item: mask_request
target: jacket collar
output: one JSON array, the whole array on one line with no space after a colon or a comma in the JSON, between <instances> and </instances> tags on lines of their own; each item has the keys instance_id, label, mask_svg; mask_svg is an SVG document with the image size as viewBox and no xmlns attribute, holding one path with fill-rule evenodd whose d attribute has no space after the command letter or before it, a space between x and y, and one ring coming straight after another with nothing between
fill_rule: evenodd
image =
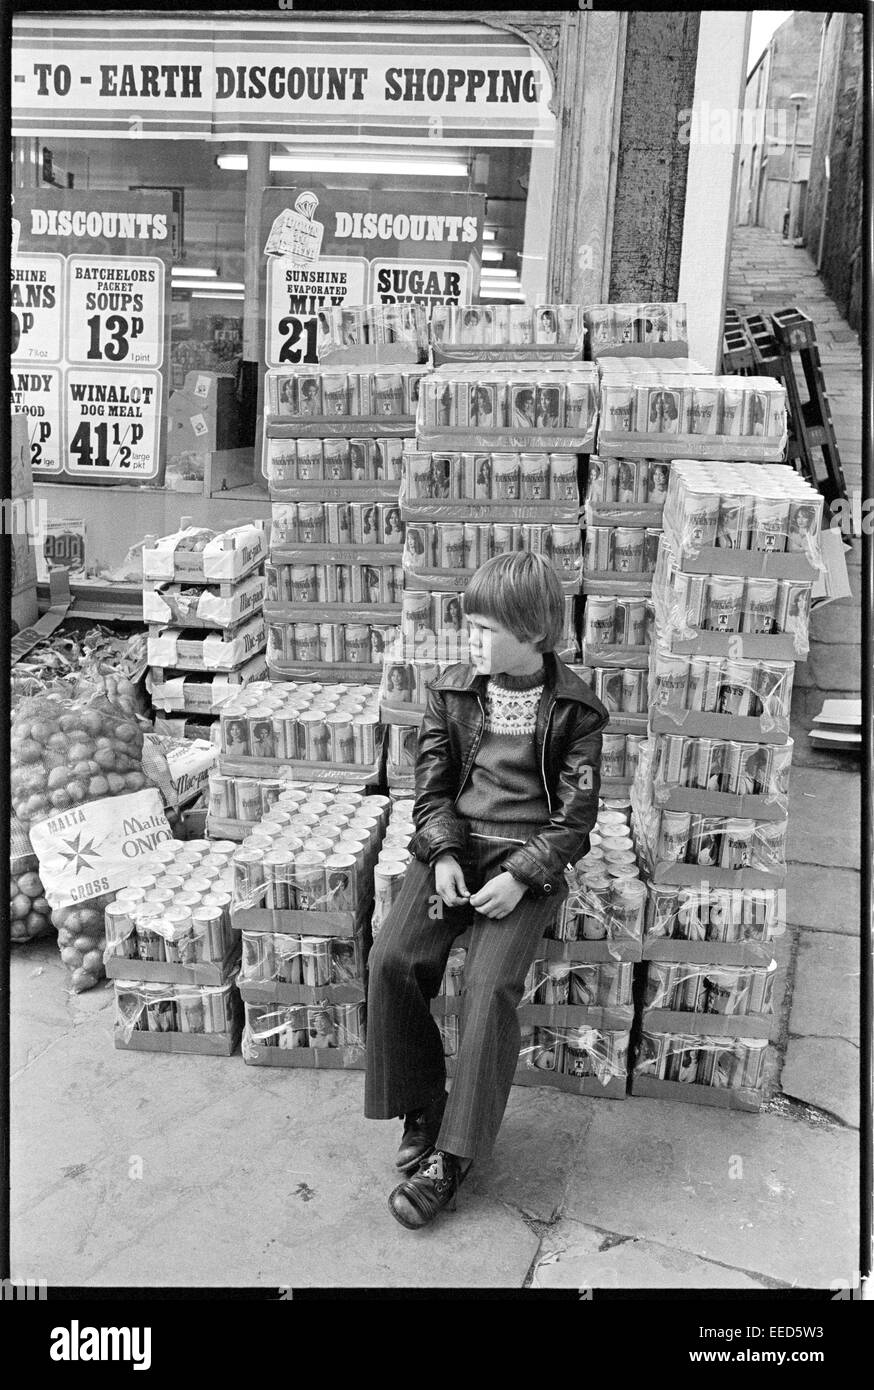
<instances>
[{"instance_id":1,"label":"jacket collar","mask_svg":"<svg viewBox=\"0 0 874 1390\"><path fill-rule=\"evenodd\" d=\"M592 694L588 687L552 652L543 653L547 687L556 698L570 699L588 705L592 704ZM488 677L478 673L472 665L460 664L449 667L433 684L433 688L443 690L469 691L478 694L484 693Z\"/></svg>"}]
</instances>

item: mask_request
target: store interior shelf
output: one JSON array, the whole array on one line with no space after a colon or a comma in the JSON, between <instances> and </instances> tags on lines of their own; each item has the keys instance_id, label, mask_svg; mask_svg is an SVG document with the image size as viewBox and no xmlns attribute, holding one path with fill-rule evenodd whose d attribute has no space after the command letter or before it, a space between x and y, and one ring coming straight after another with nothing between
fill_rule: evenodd
<instances>
[{"instance_id":1,"label":"store interior shelf","mask_svg":"<svg viewBox=\"0 0 874 1390\"><path fill-rule=\"evenodd\" d=\"M143 583L114 583L104 580L72 579L70 583L70 605L66 616L74 618L78 617L102 621L113 621L143 623ZM40 612L48 611L52 603L49 583L37 583L37 595Z\"/></svg>"}]
</instances>

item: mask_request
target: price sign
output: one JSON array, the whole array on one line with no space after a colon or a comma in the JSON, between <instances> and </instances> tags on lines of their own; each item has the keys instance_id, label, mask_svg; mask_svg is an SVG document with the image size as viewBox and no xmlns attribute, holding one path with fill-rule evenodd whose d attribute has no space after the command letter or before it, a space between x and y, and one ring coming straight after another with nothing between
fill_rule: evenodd
<instances>
[{"instance_id":1,"label":"price sign","mask_svg":"<svg viewBox=\"0 0 874 1390\"><path fill-rule=\"evenodd\" d=\"M69 472L82 478L111 475L118 478L139 481L158 476L158 427L161 398L161 378L157 372L143 371L131 372L69 368L65 380L66 438L67 442L65 466Z\"/></svg>"},{"instance_id":2,"label":"price sign","mask_svg":"<svg viewBox=\"0 0 874 1390\"><path fill-rule=\"evenodd\" d=\"M11 374L11 413L20 413L26 417L30 445L32 470L43 473L59 473L62 469L61 446L61 371L56 368L21 368L13 359Z\"/></svg>"},{"instance_id":3,"label":"price sign","mask_svg":"<svg viewBox=\"0 0 874 1390\"><path fill-rule=\"evenodd\" d=\"M325 321L319 317L320 310L345 303L364 304L368 265L363 258L324 257L314 266L301 266L286 256L268 258L267 277L266 351L268 365L277 367L314 366L320 362L320 349L326 340Z\"/></svg>"},{"instance_id":4,"label":"price sign","mask_svg":"<svg viewBox=\"0 0 874 1390\"><path fill-rule=\"evenodd\" d=\"M61 255L33 253L11 257L11 355L13 363L59 363L62 356L62 324L64 259Z\"/></svg>"},{"instance_id":5,"label":"price sign","mask_svg":"<svg viewBox=\"0 0 874 1390\"><path fill-rule=\"evenodd\" d=\"M67 359L72 363L87 365L101 364L139 368L160 367L163 359L164 295L164 265L160 259L149 257L107 257L74 255L69 258L67 273L68 297Z\"/></svg>"}]
</instances>

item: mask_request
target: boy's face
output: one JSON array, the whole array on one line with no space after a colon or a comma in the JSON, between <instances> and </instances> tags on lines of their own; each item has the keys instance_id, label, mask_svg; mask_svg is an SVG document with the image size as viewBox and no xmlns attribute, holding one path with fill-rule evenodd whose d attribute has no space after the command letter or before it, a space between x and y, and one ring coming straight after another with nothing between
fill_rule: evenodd
<instances>
[{"instance_id":1,"label":"boy's face","mask_svg":"<svg viewBox=\"0 0 874 1390\"><path fill-rule=\"evenodd\" d=\"M515 635L493 618L473 614L467 616L469 627L470 659L479 674L527 674L537 669L543 658L532 642L518 640Z\"/></svg>"}]
</instances>

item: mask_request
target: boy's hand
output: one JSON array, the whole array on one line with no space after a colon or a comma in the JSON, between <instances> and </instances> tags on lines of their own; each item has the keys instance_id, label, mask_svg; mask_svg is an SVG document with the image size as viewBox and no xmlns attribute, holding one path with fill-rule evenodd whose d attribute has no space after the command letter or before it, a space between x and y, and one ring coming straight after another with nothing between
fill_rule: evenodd
<instances>
[{"instance_id":1,"label":"boy's hand","mask_svg":"<svg viewBox=\"0 0 874 1390\"><path fill-rule=\"evenodd\" d=\"M447 854L440 857L435 864L435 890L446 906L457 907L464 905L470 897L469 890L467 890L461 865L452 855Z\"/></svg>"},{"instance_id":2,"label":"boy's hand","mask_svg":"<svg viewBox=\"0 0 874 1390\"><path fill-rule=\"evenodd\" d=\"M484 916L496 919L504 918L516 907L527 890L526 885L515 878L510 872L505 871L490 880L475 894L469 900L471 905Z\"/></svg>"}]
</instances>

